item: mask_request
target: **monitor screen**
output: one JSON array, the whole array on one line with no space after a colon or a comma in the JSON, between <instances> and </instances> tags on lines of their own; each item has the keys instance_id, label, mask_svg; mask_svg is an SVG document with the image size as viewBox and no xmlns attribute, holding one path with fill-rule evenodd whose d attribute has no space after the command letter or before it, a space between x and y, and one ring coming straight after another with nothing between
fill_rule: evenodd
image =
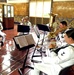
<instances>
[{"instance_id":1,"label":"monitor screen","mask_svg":"<svg viewBox=\"0 0 74 75\"><path fill-rule=\"evenodd\" d=\"M18 25L17 28L17 32L29 32L30 31L30 27L26 25Z\"/></svg>"}]
</instances>

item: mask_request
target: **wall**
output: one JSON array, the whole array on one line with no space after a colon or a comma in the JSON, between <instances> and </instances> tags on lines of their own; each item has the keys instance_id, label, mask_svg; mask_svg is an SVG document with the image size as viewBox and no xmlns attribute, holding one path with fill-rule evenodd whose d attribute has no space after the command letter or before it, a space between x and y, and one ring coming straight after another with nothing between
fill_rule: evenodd
<instances>
[{"instance_id":1,"label":"wall","mask_svg":"<svg viewBox=\"0 0 74 75\"><path fill-rule=\"evenodd\" d=\"M29 3L18 3L16 4L12 4L14 7L14 16L15 14L14 20L16 21L20 21L22 17L27 16L25 15L29 15Z\"/></svg>"},{"instance_id":2,"label":"wall","mask_svg":"<svg viewBox=\"0 0 74 75\"><path fill-rule=\"evenodd\" d=\"M53 4L53 13L58 14L58 18L57 19L58 21L65 20L70 24L72 24L70 25L74 24L74 1L55 1ZM11 5L15 6L14 7L14 13L15 15L14 20L20 22L21 18L24 16L29 15L29 3L16 3L18 4L15 3ZM49 20L45 20L47 21L44 21L44 23L48 23ZM34 20L35 19L31 19L32 23ZM1 8L1 3L0 6ZM40 21L42 20L38 20ZM40 23L41 23L42 22L40 22Z\"/></svg>"},{"instance_id":3,"label":"wall","mask_svg":"<svg viewBox=\"0 0 74 75\"><path fill-rule=\"evenodd\" d=\"M62 1L64 2L60 1L62 2L54 2L53 5L53 12L58 14L59 17L70 18L74 18L74 1Z\"/></svg>"},{"instance_id":4,"label":"wall","mask_svg":"<svg viewBox=\"0 0 74 75\"><path fill-rule=\"evenodd\" d=\"M59 1L53 3L53 13L59 14L58 15L57 20L61 21L62 20L66 20L67 21L69 25L74 25L74 1L64 1L58 2Z\"/></svg>"},{"instance_id":5,"label":"wall","mask_svg":"<svg viewBox=\"0 0 74 75\"><path fill-rule=\"evenodd\" d=\"M19 3L15 4L17 3L12 3L12 4L14 7L14 21L20 21L23 16L29 15L29 3ZM1 9L2 7L2 6L4 3L1 3L0 6ZM7 3L5 3L5 4L6 4Z\"/></svg>"}]
</instances>

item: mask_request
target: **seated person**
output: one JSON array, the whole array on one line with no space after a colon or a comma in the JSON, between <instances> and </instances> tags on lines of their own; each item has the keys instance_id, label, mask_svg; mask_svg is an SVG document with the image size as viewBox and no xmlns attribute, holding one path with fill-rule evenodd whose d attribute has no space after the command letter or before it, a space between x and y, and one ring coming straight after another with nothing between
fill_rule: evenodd
<instances>
[{"instance_id":1,"label":"seated person","mask_svg":"<svg viewBox=\"0 0 74 75\"><path fill-rule=\"evenodd\" d=\"M0 35L0 46L3 46L3 36Z\"/></svg>"},{"instance_id":2,"label":"seated person","mask_svg":"<svg viewBox=\"0 0 74 75\"><path fill-rule=\"evenodd\" d=\"M3 27L1 21L0 24L0 34L3 38L3 42L5 41L5 37L6 35L3 31L2 33Z\"/></svg>"},{"instance_id":3,"label":"seated person","mask_svg":"<svg viewBox=\"0 0 74 75\"><path fill-rule=\"evenodd\" d=\"M4 30L3 29L2 23L0 21L0 31Z\"/></svg>"},{"instance_id":4,"label":"seated person","mask_svg":"<svg viewBox=\"0 0 74 75\"><path fill-rule=\"evenodd\" d=\"M22 18L22 20L21 22L20 25L26 25L30 27L30 32L32 28L32 25L31 22L29 21L29 17L28 16L26 16ZM17 35L20 35L24 33L20 32ZM25 34L25 33L24 34Z\"/></svg>"},{"instance_id":5,"label":"seated person","mask_svg":"<svg viewBox=\"0 0 74 75\"><path fill-rule=\"evenodd\" d=\"M31 27L32 24L31 23L29 20L29 18L30 17L26 16L22 18L22 22L19 24L23 25L27 25Z\"/></svg>"},{"instance_id":6,"label":"seated person","mask_svg":"<svg viewBox=\"0 0 74 75\"><path fill-rule=\"evenodd\" d=\"M70 66L74 64L74 28L70 29L67 29L65 32L64 38L67 43L68 44L70 44L64 47L65 48L60 48L58 52L57 53L53 52L49 53L51 54L54 53L55 55L48 57L43 57L42 62L43 63L35 63L34 68L34 75L39 75L40 70L41 71L49 75L59 75L59 72L66 67Z\"/></svg>"},{"instance_id":7,"label":"seated person","mask_svg":"<svg viewBox=\"0 0 74 75\"><path fill-rule=\"evenodd\" d=\"M60 47L67 44L66 43L64 40L63 34L64 32L67 28L67 22L65 21L61 21L59 25L59 28L54 32L50 32L49 37L53 38L55 39L57 43L56 42L57 45L56 46ZM51 36L52 36L53 37L51 37ZM51 39L50 38L50 40L51 40Z\"/></svg>"}]
</instances>

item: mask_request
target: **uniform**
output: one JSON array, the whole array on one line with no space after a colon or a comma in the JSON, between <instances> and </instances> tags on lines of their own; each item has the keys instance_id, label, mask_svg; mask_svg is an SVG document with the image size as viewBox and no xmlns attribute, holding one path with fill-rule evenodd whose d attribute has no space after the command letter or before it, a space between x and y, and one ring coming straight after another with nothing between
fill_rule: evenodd
<instances>
[{"instance_id":1,"label":"uniform","mask_svg":"<svg viewBox=\"0 0 74 75\"><path fill-rule=\"evenodd\" d=\"M74 44L72 44L72 46L68 46L64 48L59 50L58 53L52 56L49 57L45 57L41 60L43 60L42 63L36 63L35 66L34 71L34 75L39 75L40 70L41 71L49 75L58 75L60 71L64 68L74 64L74 47L71 47L74 46ZM52 51L51 54L53 54Z\"/></svg>"},{"instance_id":2,"label":"uniform","mask_svg":"<svg viewBox=\"0 0 74 75\"><path fill-rule=\"evenodd\" d=\"M58 32L60 33L56 36L55 40L56 38L56 44L58 47L65 46L67 44L64 39L64 32Z\"/></svg>"},{"instance_id":3,"label":"uniform","mask_svg":"<svg viewBox=\"0 0 74 75\"><path fill-rule=\"evenodd\" d=\"M6 34L3 32L2 33L3 27L1 23L0 24L0 34L3 38L2 42L3 41L4 43L5 39Z\"/></svg>"}]
</instances>

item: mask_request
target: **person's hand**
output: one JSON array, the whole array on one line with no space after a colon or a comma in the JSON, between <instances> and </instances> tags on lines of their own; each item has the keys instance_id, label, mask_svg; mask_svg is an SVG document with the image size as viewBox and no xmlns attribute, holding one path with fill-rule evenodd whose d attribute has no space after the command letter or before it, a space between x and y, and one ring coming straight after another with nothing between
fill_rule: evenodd
<instances>
[{"instance_id":1,"label":"person's hand","mask_svg":"<svg viewBox=\"0 0 74 75\"><path fill-rule=\"evenodd\" d=\"M56 46L56 44L51 44L50 43L49 48L55 48Z\"/></svg>"},{"instance_id":2,"label":"person's hand","mask_svg":"<svg viewBox=\"0 0 74 75\"><path fill-rule=\"evenodd\" d=\"M49 48L55 48L56 46L56 40L55 39L51 39L50 41Z\"/></svg>"}]
</instances>

